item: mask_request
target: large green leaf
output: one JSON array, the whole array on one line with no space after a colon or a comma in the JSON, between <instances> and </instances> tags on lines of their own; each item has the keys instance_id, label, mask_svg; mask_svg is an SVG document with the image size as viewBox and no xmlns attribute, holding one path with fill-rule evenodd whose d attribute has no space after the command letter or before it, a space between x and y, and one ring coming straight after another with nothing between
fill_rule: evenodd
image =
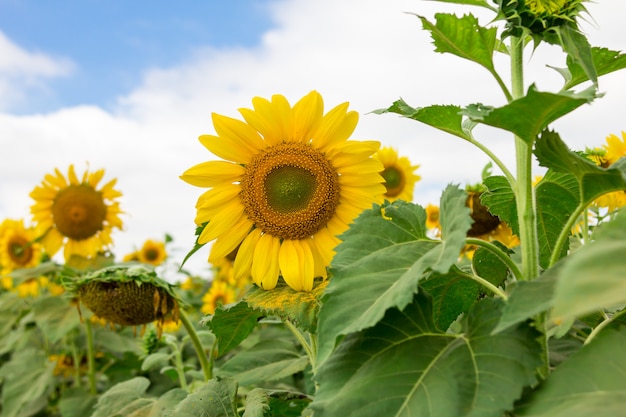
<instances>
[{"instance_id":1,"label":"large green leaf","mask_svg":"<svg viewBox=\"0 0 626 417\"><path fill-rule=\"evenodd\" d=\"M598 80L597 79L598 75L595 67L590 44L589 43L586 36L577 28L575 24L568 23L558 27L561 43L563 49L571 60L577 63L579 67L583 70L588 79L592 81L594 85L597 85Z\"/></svg>"},{"instance_id":2,"label":"large green leaf","mask_svg":"<svg viewBox=\"0 0 626 417\"><path fill-rule=\"evenodd\" d=\"M624 346L626 346L626 328L619 331L611 330L600 335L594 340L561 364L537 390L525 401L515 410L520 417L613 417L623 415L626 408L626 355L624 355Z\"/></svg>"},{"instance_id":3,"label":"large green leaf","mask_svg":"<svg viewBox=\"0 0 626 417\"><path fill-rule=\"evenodd\" d=\"M626 68L626 54L600 47L591 47L592 60L598 76L605 75L618 70ZM568 55L567 60L567 68L556 69L564 77L566 82L563 89L570 89L573 87L589 80L589 77L582 67L576 63L574 59Z\"/></svg>"},{"instance_id":4,"label":"large green leaf","mask_svg":"<svg viewBox=\"0 0 626 417\"><path fill-rule=\"evenodd\" d=\"M582 105L590 102L596 97L594 89L586 90L580 93L564 92L557 93L541 92L536 89L535 85L531 85L526 95L499 108L495 108L478 104L469 106L463 111L471 120L491 126L503 129L513 133L529 144L533 143L539 134L548 125L563 116L571 112Z\"/></svg>"},{"instance_id":5,"label":"large green leaf","mask_svg":"<svg viewBox=\"0 0 626 417\"><path fill-rule=\"evenodd\" d=\"M391 309L377 325L361 332L348 335L318 372L319 389L311 406L317 417L338 416L345 417L414 416L460 417L464 416L501 417L505 410L511 409L515 400L521 395L523 387L535 383L535 369L539 362L539 345L535 342L536 332L529 326L524 324L495 336L490 334L500 314L503 302L489 297L476 304L463 321L464 334L441 333L432 322L431 297L421 291L404 310Z\"/></svg>"},{"instance_id":6,"label":"large green leaf","mask_svg":"<svg viewBox=\"0 0 626 417\"><path fill-rule=\"evenodd\" d=\"M470 133L463 125L463 118L460 106L450 105L436 105L420 108L414 108L410 106L403 100L399 99L386 109L375 110L374 113L380 114L387 113L395 113L403 116L423 123L466 140L472 139Z\"/></svg>"},{"instance_id":7,"label":"large green leaf","mask_svg":"<svg viewBox=\"0 0 626 417\"><path fill-rule=\"evenodd\" d=\"M598 166L588 159L570 150L557 133L545 130L536 143L535 153L541 166L552 169L558 172L572 174L577 178L580 184L580 197L585 206L601 195L613 191L621 191L626 189L626 174L620 169L622 165L606 168Z\"/></svg>"},{"instance_id":8,"label":"large green leaf","mask_svg":"<svg viewBox=\"0 0 626 417\"><path fill-rule=\"evenodd\" d=\"M92 417L107 417L119 415L119 411L129 404L142 399L150 383L148 379L144 377L136 377L117 384L108 389L98 400Z\"/></svg>"},{"instance_id":9,"label":"large green leaf","mask_svg":"<svg viewBox=\"0 0 626 417\"><path fill-rule=\"evenodd\" d=\"M53 370L55 366L54 362L49 361L43 350L29 349L15 351L10 361L3 364L0 368L0 381L2 388L1 398L2 402L2 417L9 417L21 416L22 411L29 409L32 413L26 415L31 415L45 407L47 403L45 399L49 388L53 383ZM39 404L34 410L32 404Z\"/></svg>"},{"instance_id":10,"label":"large green leaf","mask_svg":"<svg viewBox=\"0 0 626 417\"><path fill-rule=\"evenodd\" d=\"M250 308L245 301L241 301L236 304L228 306L219 306L207 324L217 338L218 346L218 356L222 356L240 344L252 331L257 326L258 320L264 315L260 311Z\"/></svg>"},{"instance_id":11,"label":"large green leaf","mask_svg":"<svg viewBox=\"0 0 626 417\"><path fill-rule=\"evenodd\" d=\"M230 377L242 385L251 385L258 384L269 381L273 381L288 377L305 369L309 363L308 356L302 356L291 342L282 340L263 340L249 349L238 353L226 362L219 368L218 375L222 377Z\"/></svg>"},{"instance_id":12,"label":"large green leaf","mask_svg":"<svg viewBox=\"0 0 626 417\"><path fill-rule=\"evenodd\" d=\"M626 302L626 263L623 256L626 251L626 211L622 211L614 220L602 225L596 241L586 245L562 259L547 270L537 279L530 282L518 282L512 292L499 323L494 331L499 331L529 318L540 312L551 310L551 320L558 323L573 319L604 308L609 308Z\"/></svg>"},{"instance_id":13,"label":"large green leaf","mask_svg":"<svg viewBox=\"0 0 626 417\"><path fill-rule=\"evenodd\" d=\"M281 390L267 390L256 388L249 392L246 398L245 411L242 417L300 417L303 409L310 403L311 399L306 395L299 393Z\"/></svg>"},{"instance_id":14,"label":"large green leaf","mask_svg":"<svg viewBox=\"0 0 626 417\"><path fill-rule=\"evenodd\" d=\"M462 313L466 313L476 301L480 294L481 285L465 276L455 267L452 267L448 273L444 274L432 273L421 284L422 288L426 290L433 298L433 320L438 329L445 331Z\"/></svg>"},{"instance_id":15,"label":"large green leaf","mask_svg":"<svg viewBox=\"0 0 626 417\"><path fill-rule=\"evenodd\" d=\"M97 400L96 396L89 393L85 387L72 387L64 390L62 396L59 401L59 410L62 417L80 417L91 416L95 404Z\"/></svg>"},{"instance_id":16,"label":"large green leaf","mask_svg":"<svg viewBox=\"0 0 626 417\"><path fill-rule=\"evenodd\" d=\"M536 187L537 225L537 230L540 253L539 260L541 267L545 268L549 266L552 254L555 250L557 240L567 222L579 205L579 185L576 177L570 174L564 174L549 170ZM559 258L565 257L569 247L569 240L562 246Z\"/></svg>"},{"instance_id":17,"label":"large green leaf","mask_svg":"<svg viewBox=\"0 0 626 417\"><path fill-rule=\"evenodd\" d=\"M225 379L217 378L209 381L189 395L174 408L163 413L163 417L196 417L200 416L221 417L239 417L236 403L237 383L230 379Z\"/></svg>"},{"instance_id":18,"label":"large green leaf","mask_svg":"<svg viewBox=\"0 0 626 417\"><path fill-rule=\"evenodd\" d=\"M364 212L342 236L343 243L338 246L336 255L331 266L332 277L322 300L319 316L319 362L323 361L332 350L338 337L375 325L383 316L386 310L393 307L403 309L411 300L418 287L418 282L431 271L445 274L455 262L465 243L465 235L472 221L465 203L466 193L456 186L448 186L443 192L440 203L442 234L443 241L435 241L426 237L425 226L426 213L422 207L402 201L386 204Z\"/></svg>"},{"instance_id":19,"label":"large green leaf","mask_svg":"<svg viewBox=\"0 0 626 417\"><path fill-rule=\"evenodd\" d=\"M493 61L493 54L496 42L497 30L495 27L488 29L479 25L477 18L470 14L459 17L452 14L437 13L435 16L436 22L433 24L424 17L418 16L421 19L424 29L430 31L432 37L436 52L445 53L449 53L477 63L493 73L495 71Z\"/></svg>"},{"instance_id":20,"label":"large green leaf","mask_svg":"<svg viewBox=\"0 0 626 417\"><path fill-rule=\"evenodd\" d=\"M481 194L481 203L488 207L490 213L497 216L509 226L515 234L519 233L517 214L516 200L515 195L508 180L503 176L491 176L484 179L483 183L488 189Z\"/></svg>"},{"instance_id":21,"label":"large green leaf","mask_svg":"<svg viewBox=\"0 0 626 417\"><path fill-rule=\"evenodd\" d=\"M62 297L50 296L37 299L33 304L33 311L35 316L35 320L46 336L51 343L55 343L73 329L80 325L80 318L76 308L70 304L68 299Z\"/></svg>"}]
</instances>

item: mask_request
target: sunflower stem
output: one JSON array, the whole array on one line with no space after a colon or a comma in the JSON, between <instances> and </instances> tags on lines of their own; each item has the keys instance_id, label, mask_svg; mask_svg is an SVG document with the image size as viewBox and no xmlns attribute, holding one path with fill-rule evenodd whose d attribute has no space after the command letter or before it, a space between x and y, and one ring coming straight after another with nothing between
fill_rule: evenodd
<instances>
[{"instance_id":1,"label":"sunflower stem","mask_svg":"<svg viewBox=\"0 0 626 417\"><path fill-rule=\"evenodd\" d=\"M496 295L506 301L508 297L505 292L490 282L483 278L475 274L470 274L462 271L458 271L461 275L478 283L483 286Z\"/></svg>"},{"instance_id":2,"label":"sunflower stem","mask_svg":"<svg viewBox=\"0 0 626 417\"><path fill-rule=\"evenodd\" d=\"M515 193L522 261L522 280L533 280L539 275L538 244L536 210L534 199L534 192L532 184L532 151L533 141L527 142L519 136L515 135L517 182L511 185ZM524 96L524 68L523 61L524 37L511 36L511 69L512 99L516 100ZM546 311L534 316L534 324L541 334L540 338L542 363L537 370L538 375L544 379L548 376L550 371L549 362L549 353L547 327L547 316Z\"/></svg>"},{"instance_id":3,"label":"sunflower stem","mask_svg":"<svg viewBox=\"0 0 626 417\"><path fill-rule=\"evenodd\" d=\"M517 280L523 279L522 273L517 264L500 248L494 244L490 242L481 239L471 238L466 238L466 244L471 245L479 246L484 248L488 250L499 258L509 269Z\"/></svg>"},{"instance_id":4,"label":"sunflower stem","mask_svg":"<svg viewBox=\"0 0 626 417\"><path fill-rule=\"evenodd\" d=\"M95 371L95 358L92 323L90 319L85 320L85 324L87 343L87 350L88 372L88 376L90 392L93 396L97 394L96 380Z\"/></svg>"},{"instance_id":5,"label":"sunflower stem","mask_svg":"<svg viewBox=\"0 0 626 417\"><path fill-rule=\"evenodd\" d=\"M549 266L551 266L559 260L560 254L570 235L573 226L581 213L585 212L586 206L580 203L572 213L563 227L555 243L554 248L549 261Z\"/></svg>"},{"instance_id":6,"label":"sunflower stem","mask_svg":"<svg viewBox=\"0 0 626 417\"><path fill-rule=\"evenodd\" d=\"M317 340L313 341L314 335L310 334L310 339L311 343L309 343L303 333L294 325L288 320L282 321L285 325L299 341L306 353L309 358L313 374L317 373L316 372L316 360Z\"/></svg>"},{"instance_id":7,"label":"sunflower stem","mask_svg":"<svg viewBox=\"0 0 626 417\"><path fill-rule=\"evenodd\" d=\"M81 384L80 367L80 359L74 338L73 337L70 344L73 361L74 369L74 383L76 387L81 387L82 383Z\"/></svg>"},{"instance_id":8,"label":"sunflower stem","mask_svg":"<svg viewBox=\"0 0 626 417\"><path fill-rule=\"evenodd\" d=\"M205 381L209 381L212 377L212 359L210 363L206 352L206 351L202 344L194 327L185 311L182 309L180 309L180 319L188 334L191 340L197 355L204 375ZM213 349L211 352L211 360L213 355Z\"/></svg>"}]
</instances>

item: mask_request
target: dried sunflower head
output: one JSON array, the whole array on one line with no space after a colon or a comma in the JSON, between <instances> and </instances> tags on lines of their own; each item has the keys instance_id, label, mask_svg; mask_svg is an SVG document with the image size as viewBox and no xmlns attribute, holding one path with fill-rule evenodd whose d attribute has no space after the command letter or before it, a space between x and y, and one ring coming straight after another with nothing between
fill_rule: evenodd
<instances>
[{"instance_id":1,"label":"dried sunflower head","mask_svg":"<svg viewBox=\"0 0 626 417\"><path fill-rule=\"evenodd\" d=\"M179 300L170 284L158 277L153 269L143 265L116 265L93 272L71 282L68 287L80 301L84 305L96 315L114 324L125 326L132 326L143 325L156 321L159 331L166 319L179 320Z\"/></svg>"}]
</instances>

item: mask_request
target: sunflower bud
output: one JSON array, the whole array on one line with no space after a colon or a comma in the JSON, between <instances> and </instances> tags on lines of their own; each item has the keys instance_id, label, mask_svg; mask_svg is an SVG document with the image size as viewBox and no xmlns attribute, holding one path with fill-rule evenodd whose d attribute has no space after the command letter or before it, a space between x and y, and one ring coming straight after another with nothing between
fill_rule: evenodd
<instances>
[{"instance_id":1,"label":"sunflower bud","mask_svg":"<svg viewBox=\"0 0 626 417\"><path fill-rule=\"evenodd\" d=\"M576 19L581 13L587 11L582 3L587 0L494 0L499 6L499 12L502 17L507 20L507 28L504 35L520 36L526 32L537 39L544 39L550 43L557 43L554 29L567 24L571 24L576 26Z\"/></svg>"}]
</instances>

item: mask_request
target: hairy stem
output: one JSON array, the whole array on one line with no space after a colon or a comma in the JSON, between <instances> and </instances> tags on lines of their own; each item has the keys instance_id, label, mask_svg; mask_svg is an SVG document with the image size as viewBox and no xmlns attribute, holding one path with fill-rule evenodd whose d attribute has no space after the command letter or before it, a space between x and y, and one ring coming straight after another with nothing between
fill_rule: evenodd
<instances>
[{"instance_id":1,"label":"hairy stem","mask_svg":"<svg viewBox=\"0 0 626 417\"><path fill-rule=\"evenodd\" d=\"M471 245L479 246L484 248L488 250L495 255L507 266L514 276L517 281L523 279L522 274L518 266L502 249L490 242L481 239L471 238L466 238L466 244Z\"/></svg>"},{"instance_id":2,"label":"hairy stem","mask_svg":"<svg viewBox=\"0 0 626 417\"><path fill-rule=\"evenodd\" d=\"M87 349L88 371L88 377L90 392L93 396L97 394L96 380L95 371L95 358L92 323L89 319L85 320L85 324L87 343Z\"/></svg>"}]
</instances>

